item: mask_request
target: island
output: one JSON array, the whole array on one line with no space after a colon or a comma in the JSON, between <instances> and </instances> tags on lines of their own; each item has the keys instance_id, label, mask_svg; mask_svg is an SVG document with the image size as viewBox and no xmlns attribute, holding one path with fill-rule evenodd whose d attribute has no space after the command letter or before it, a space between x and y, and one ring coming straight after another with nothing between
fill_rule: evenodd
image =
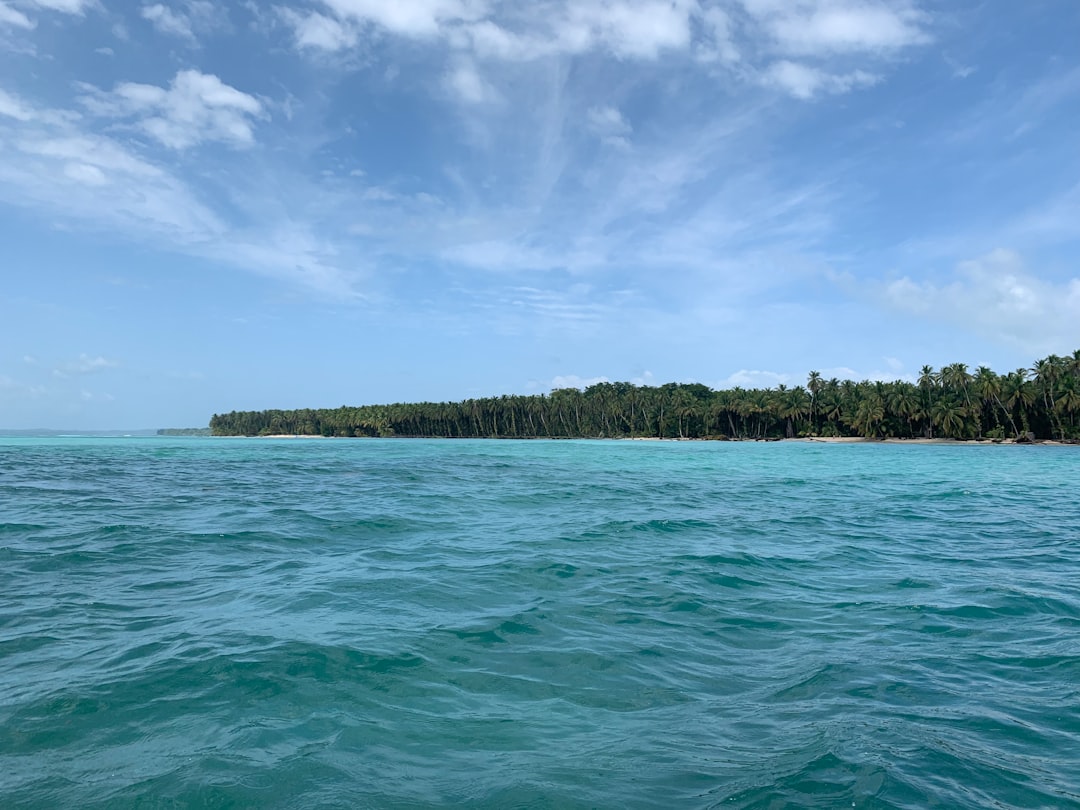
<instances>
[{"instance_id":1,"label":"island","mask_svg":"<svg viewBox=\"0 0 1080 810\"><path fill-rule=\"evenodd\" d=\"M506 395L453 402L421 402L311 409L240 411L213 415L208 431L215 436L433 437L454 438L608 438L707 439L723 440L848 439L961 440L1020 443L1042 441L1077 442L1080 438L1080 349L1067 356L1050 355L1028 367L1000 374L983 365L971 372L966 364L956 363L937 370L925 365L917 379L886 381L825 380L819 372L810 371L805 385L714 390L700 383L670 383L653 387L621 382L599 382L582 390L569 387L538 395Z\"/></svg>"}]
</instances>

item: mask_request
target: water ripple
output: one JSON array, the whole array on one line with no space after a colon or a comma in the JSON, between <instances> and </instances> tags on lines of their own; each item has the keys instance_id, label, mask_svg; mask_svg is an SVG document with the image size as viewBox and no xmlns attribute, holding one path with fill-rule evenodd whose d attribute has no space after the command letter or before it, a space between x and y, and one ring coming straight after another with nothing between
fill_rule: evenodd
<instances>
[{"instance_id":1,"label":"water ripple","mask_svg":"<svg viewBox=\"0 0 1080 810\"><path fill-rule=\"evenodd\" d=\"M431 807L451 804L525 808L648 807L1080 808L1080 500L1080 455L1073 449L711 443L0 439L0 805L16 807Z\"/></svg>"}]
</instances>

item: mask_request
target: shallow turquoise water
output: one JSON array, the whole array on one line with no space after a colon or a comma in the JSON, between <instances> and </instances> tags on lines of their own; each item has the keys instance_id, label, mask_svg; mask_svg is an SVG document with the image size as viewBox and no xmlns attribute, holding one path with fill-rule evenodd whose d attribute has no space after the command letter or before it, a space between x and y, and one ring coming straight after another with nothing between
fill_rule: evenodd
<instances>
[{"instance_id":1,"label":"shallow turquoise water","mask_svg":"<svg viewBox=\"0 0 1080 810\"><path fill-rule=\"evenodd\" d=\"M493 807L949 807L1080 807L1080 456L1078 448L704 443L171 439L0 439L0 807L424 807L451 804Z\"/></svg>"}]
</instances>

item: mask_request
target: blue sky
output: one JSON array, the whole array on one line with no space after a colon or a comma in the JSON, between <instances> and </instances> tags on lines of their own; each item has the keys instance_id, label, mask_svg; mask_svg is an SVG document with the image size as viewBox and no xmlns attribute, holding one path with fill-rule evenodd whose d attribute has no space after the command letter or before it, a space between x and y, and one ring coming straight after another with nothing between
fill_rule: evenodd
<instances>
[{"instance_id":1,"label":"blue sky","mask_svg":"<svg viewBox=\"0 0 1080 810\"><path fill-rule=\"evenodd\" d=\"M513 4L494 0L316 0L290 3L122 2L115 0L0 0L0 427L107 428L205 425L212 412L533 393L600 380L699 381L711 386L799 384L811 368L839 377L911 377L922 364L988 364L1001 372L1080 347L1080 5L1073 0L1033 0L1023 3L910 0L553 0Z\"/></svg>"}]
</instances>

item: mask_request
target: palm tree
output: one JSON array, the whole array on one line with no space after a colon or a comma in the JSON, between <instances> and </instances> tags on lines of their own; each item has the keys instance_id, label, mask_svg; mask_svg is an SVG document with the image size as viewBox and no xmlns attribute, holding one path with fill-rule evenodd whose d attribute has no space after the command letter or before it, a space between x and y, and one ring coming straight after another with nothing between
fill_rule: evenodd
<instances>
[{"instance_id":1,"label":"palm tree","mask_svg":"<svg viewBox=\"0 0 1080 810\"><path fill-rule=\"evenodd\" d=\"M942 431L947 438L958 438L964 426L963 416L964 412L963 407L959 401L950 397L941 397L933 406L932 418L934 423L940 426Z\"/></svg>"},{"instance_id":2,"label":"palm tree","mask_svg":"<svg viewBox=\"0 0 1080 810\"><path fill-rule=\"evenodd\" d=\"M807 389L809 391L810 399L809 411L815 434L819 429L817 422L817 401L818 395L824 387L825 383L818 371L811 371L808 376Z\"/></svg>"},{"instance_id":3,"label":"palm tree","mask_svg":"<svg viewBox=\"0 0 1080 810\"><path fill-rule=\"evenodd\" d=\"M1069 414L1070 435L1075 433L1075 412L1080 409L1080 378L1071 375L1063 378L1060 384L1058 397L1055 401L1055 410Z\"/></svg>"},{"instance_id":4,"label":"palm tree","mask_svg":"<svg viewBox=\"0 0 1080 810\"><path fill-rule=\"evenodd\" d=\"M944 386L959 392L965 405L966 414L972 416L976 422L976 434L980 439L982 435L982 426L978 411L974 407L970 397L969 387L973 378L968 372L967 366L962 363L955 363L944 367L941 371L941 381Z\"/></svg>"},{"instance_id":5,"label":"palm tree","mask_svg":"<svg viewBox=\"0 0 1080 810\"><path fill-rule=\"evenodd\" d=\"M1062 425L1059 420L1055 420L1057 414L1052 405L1055 400L1055 384L1061 377L1065 367L1064 359L1056 355L1050 355L1046 358L1036 361L1032 369L1035 375L1035 382L1042 395L1047 414L1050 420L1052 430L1055 422L1058 430L1059 438L1064 438Z\"/></svg>"},{"instance_id":6,"label":"palm tree","mask_svg":"<svg viewBox=\"0 0 1080 810\"><path fill-rule=\"evenodd\" d=\"M886 399L886 403L890 411L898 417L906 421L908 425L908 432L909 436L914 436L913 420L920 410L920 404L916 389L910 383L898 382L890 385Z\"/></svg>"},{"instance_id":7,"label":"palm tree","mask_svg":"<svg viewBox=\"0 0 1080 810\"><path fill-rule=\"evenodd\" d=\"M798 386L784 393L786 394L780 398L777 412L779 416L785 420L785 433L787 438L792 438L796 435L795 426L798 420L810 412L812 400L808 398L806 389Z\"/></svg>"},{"instance_id":8,"label":"palm tree","mask_svg":"<svg viewBox=\"0 0 1080 810\"><path fill-rule=\"evenodd\" d=\"M934 421L932 417L933 408L936 398L936 394L939 384L939 377L930 365L924 365L921 369L918 383L921 393L921 402L920 417L926 419L928 438L933 438L933 429Z\"/></svg>"},{"instance_id":9,"label":"palm tree","mask_svg":"<svg viewBox=\"0 0 1080 810\"><path fill-rule=\"evenodd\" d=\"M993 413L996 425L1000 426L1000 420L998 416L998 410L1004 413L1009 422L1015 437L1019 437L1019 432L1008 408L1006 408L1001 399L1003 388L1002 379L986 366L979 366L974 377L974 387L982 402Z\"/></svg>"},{"instance_id":10,"label":"palm tree","mask_svg":"<svg viewBox=\"0 0 1080 810\"><path fill-rule=\"evenodd\" d=\"M1003 394L1006 406L1013 412L1019 413L1022 428L1025 433L1030 432L1030 426L1028 410L1034 403L1036 394L1032 384L1026 380L1028 371L1023 367L1006 375L1003 384Z\"/></svg>"},{"instance_id":11,"label":"palm tree","mask_svg":"<svg viewBox=\"0 0 1080 810\"><path fill-rule=\"evenodd\" d=\"M872 438L877 436L885 415L884 402L874 394L861 400L856 407L855 414L851 421L851 426L863 437Z\"/></svg>"}]
</instances>

